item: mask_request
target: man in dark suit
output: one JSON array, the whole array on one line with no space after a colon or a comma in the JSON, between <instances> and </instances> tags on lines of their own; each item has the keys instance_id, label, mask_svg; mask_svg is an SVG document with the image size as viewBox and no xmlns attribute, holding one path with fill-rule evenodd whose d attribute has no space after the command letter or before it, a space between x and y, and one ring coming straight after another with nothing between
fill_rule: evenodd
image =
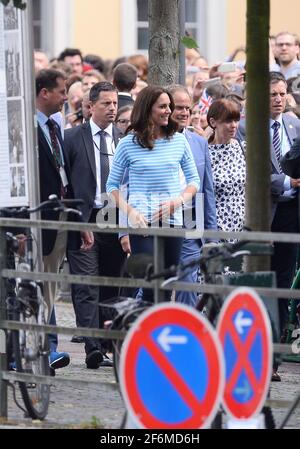
<instances>
[{"instance_id":1,"label":"man in dark suit","mask_svg":"<svg viewBox=\"0 0 300 449\"><path fill-rule=\"evenodd\" d=\"M185 227L189 227L193 224L194 228L198 218L198 225L207 230L217 230L217 226L215 202L212 173L207 141L195 132L192 132L187 129L189 123L191 104L191 98L187 90L184 86L177 85L171 86L170 91L174 100L175 108L171 117L179 124L179 132L183 132L190 145L201 183L200 188L195 200L198 204L196 209L195 202L190 206L190 210L187 210L188 205L185 205L185 217L184 221ZM200 257L200 251L203 241L199 241L185 238L183 242L181 253L180 262L185 263ZM197 302L197 292L176 292L176 301L190 305L195 307ZM186 274L180 281L195 283L197 282L198 266L196 266ZM200 217L196 216L204 207L204 223L199 223ZM188 223L187 218L190 214L193 223Z\"/></svg>"},{"instance_id":2,"label":"man in dark suit","mask_svg":"<svg viewBox=\"0 0 300 449\"><path fill-rule=\"evenodd\" d=\"M272 205L272 217L271 228L272 232L287 232L294 233L299 232L299 222L298 189L300 185L300 179L294 179L284 174L280 162L280 158L286 154L290 149L295 138L300 135L300 120L289 115L284 112L286 106L287 88L287 84L283 75L278 72L270 72L270 125L271 155L271 183ZM274 254L271 261L271 269L276 272L277 284L278 288L290 288L295 272L298 245L278 242L274 242ZM288 318L288 304L286 299L279 299L280 332L283 334ZM245 121L240 121L238 132L238 137L243 140L245 139Z\"/></svg>"},{"instance_id":3,"label":"man in dark suit","mask_svg":"<svg viewBox=\"0 0 300 449\"><path fill-rule=\"evenodd\" d=\"M136 85L137 78L138 74L136 67L131 64L127 63L120 63L115 67L113 74L113 85L117 88L118 92L118 109L124 106L133 106L134 102L130 92Z\"/></svg>"},{"instance_id":4,"label":"man in dark suit","mask_svg":"<svg viewBox=\"0 0 300 449\"><path fill-rule=\"evenodd\" d=\"M70 198L74 196L69 183L69 169L65 158L63 142L59 125L50 117L61 110L66 99L65 78L61 72L51 69L46 69L39 72L36 78L36 97L38 129L39 172L40 184L40 201L47 201L50 194L55 194L59 198L63 197ZM45 272L58 272L65 255L67 236L65 231L42 230L42 237L43 263ZM65 366L70 362L68 353L57 353L57 337L54 333L50 337L50 366L55 369ZM50 324L56 324L55 319L54 303L57 289L57 283L47 283L44 287L44 297L49 309L48 318ZM67 219L66 215L53 211L43 211L42 219L58 221ZM92 245L93 239L91 233L81 233L84 242L83 247L87 248Z\"/></svg>"},{"instance_id":5,"label":"man in dark suit","mask_svg":"<svg viewBox=\"0 0 300 449\"><path fill-rule=\"evenodd\" d=\"M280 163L282 169L284 173L292 178L296 179L300 178L300 136L294 140L290 150L281 158Z\"/></svg>"},{"instance_id":6,"label":"man in dark suit","mask_svg":"<svg viewBox=\"0 0 300 449\"><path fill-rule=\"evenodd\" d=\"M84 221L94 223L103 217L102 212L107 209L105 205L106 200L104 196L106 189L106 182L115 149L121 134L113 123L116 116L118 100L116 88L110 82L99 82L90 89L91 116L90 121L72 129L66 130L65 137L66 157L70 167L72 188L75 196L84 199L84 204L81 208ZM125 255L118 240L118 234L95 233L95 243L92 249L87 252L68 250L68 257L71 274L110 276L119 276ZM74 306L76 313L77 325L84 327L92 327L96 328L103 327L103 317L99 310L99 303L118 294L118 289L113 287L101 287L77 285L73 287ZM98 368L103 362L103 350L98 339L85 338L86 364L88 368Z\"/></svg>"}]
</instances>

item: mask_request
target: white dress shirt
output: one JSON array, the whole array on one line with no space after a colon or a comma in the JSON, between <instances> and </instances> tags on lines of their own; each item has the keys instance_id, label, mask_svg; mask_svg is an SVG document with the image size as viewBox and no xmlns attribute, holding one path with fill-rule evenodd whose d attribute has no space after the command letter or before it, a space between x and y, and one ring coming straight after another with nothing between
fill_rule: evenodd
<instances>
[{"instance_id":1,"label":"white dress shirt","mask_svg":"<svg viewBox=\"0 0 300 449\"><path fill-rule=\"evenodd\" d=\"M97 180L96 194L94 202L94 208L102 208L104 205L101 199L101 180L100 157L100 137L99 132L102 129L90 118L90 123L93 140L94 146L94 151L96 167L96 182ZM115 151L115 146L113 136L113 124L111 124L106 128L104 129L106 142L109 158L109 165L111 169L112 162Z\"/></svg>"},{"instance_id":2,"label":"white dress shirt","mask_svg":"<svg viewBox=\"0 0 300 449\"><path fill-rule=\"evenodd\" d=\"M290 143L284 127L282 115L282 113L276 120L276 121L280 123L279 132L281 145L280 150L281 148L281 157L285 155L290 149ZM296 193L295 189L291 188L291 179L290 177L286 175L285 178L283 187L284 189L282 196L291 198L295 197ZM273 123L274 125L275 120L270 119L270 134L271 142L273 142L274 129L272 127Z\"/></svg>"}]
</instances>

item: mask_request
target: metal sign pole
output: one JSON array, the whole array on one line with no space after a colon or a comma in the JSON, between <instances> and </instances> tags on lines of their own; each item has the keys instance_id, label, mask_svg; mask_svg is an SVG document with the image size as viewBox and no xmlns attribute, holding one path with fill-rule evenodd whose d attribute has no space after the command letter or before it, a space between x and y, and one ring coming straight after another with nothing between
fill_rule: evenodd
<instances>
[{"instance_id":1,"label":"metal sign pole","mask_svg":"<svg viewBox=\"0 0 300 449\"><path fill-rule=\"evenodd\" d=\"M22 13L22 42L24 75L25 109L26 135L27 143L28 182L29 202L31 207L37 206L40 202L38 153L37 134L37 125L35 99L35 75L33 61L33 27L32 2L27 2L27 7ZM36 228L32 230L34 234L37 242L37 246L36 250L41 248L41 228ZM42 268L42 260L41 251L37 251L35 257L37 261L36 267L39 272ZM31 215L31 219L40 219L40 212Z\"/></svg>"}]
</instances>

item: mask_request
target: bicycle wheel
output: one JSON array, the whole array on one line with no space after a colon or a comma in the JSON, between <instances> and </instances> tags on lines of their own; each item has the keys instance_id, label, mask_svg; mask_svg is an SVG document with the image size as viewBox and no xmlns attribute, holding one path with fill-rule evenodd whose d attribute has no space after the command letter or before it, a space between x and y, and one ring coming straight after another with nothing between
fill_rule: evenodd
<instances>
[{"instance_id":1,"label":"bicycle wheel","mask_svg":"<svg viewBox=\"0 0 300 449\"><path fill-rule=\"evenodd\" d=\"M123 341L121 340L117 340L113 341L113 366L115 378L117 383L119 383L119 369L121 350Z\"/></svg>"},{"instance_id":2,"label":"bicycle wheel","mask_svg":"<svg viewBox=\"0 0 300 449\"><path fill-rule=\"evenodd\" d=\"M127 333L131 326L134 322L151 304L138 302L138 303L134 302L128 307L127 305L127 309L123 310L123 312L115 318L111 327L112 330L117 330L124 331ZM124 340L112 340L113 352L113 365L116 382L119 383L119 369L121 353L122 345Z\"/></svg>"},{"instance_id":3,"label":"bicycle wheel","mask_svg":"<svg viewBox=\"0 0 300 449\"><path fill-rule=\"evenodd\" d=\"M213 295L209 293L204 293L198 302L196 309L200 312L209 320L211 324L215 326L217 317L218 317L220 311L222 306L222 299L217 295Z\"/></svg>"},{"instance_id":4,"label":"bicycle wheel","mask_svg":"<svg viewBox=\"0 0 300 449\"><path fill-rule=\"evenodd\" d=\"M49 360L48 339L46 335L36 330L19 330L12 332L12 337L13 349L16 367L17 372L26 373L36 375L50 375ZM19 381L19 386L24 403L30 417L34 419L44 419L48 412L50 393L50 385L40 383L24 382ZM29 324L45 324L42 308L38 304L38 299L30 297L22 289L16 299L16 306L13 313L14 320Z\"/></svg>"}]
</instances>

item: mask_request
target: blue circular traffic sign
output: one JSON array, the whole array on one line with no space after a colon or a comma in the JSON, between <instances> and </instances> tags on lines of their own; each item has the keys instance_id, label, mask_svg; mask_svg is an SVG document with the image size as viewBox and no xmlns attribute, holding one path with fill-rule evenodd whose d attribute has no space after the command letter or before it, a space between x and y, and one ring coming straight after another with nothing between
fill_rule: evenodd
<instances>
[{"instance_id":1,"label":"blue circular traffic sign","mask_svg":"<svg viewBox=\"0 0 300 449\"><path fill-rule=\"evenodd\" d=\"M260 413L268 393L272 367L272 335L270 321L263 303L254 290L246 287L241 287L233 291L227 298L221 311L217 327L218 334L223 350L225 362L225 383L223 405L228 414L235 419L248 419Z\"/></svg>"},{"instance_id":2,"label":"blue circular traffic sign","mask_svg":"<svg viewBox=\"0 0 300 449\"><path fill-rule=\"evenodd\" d=\"M168 303L154 306L142 314L130 330L123 344L120 363L120 380L121 390L126 404L130 413L135 419L139 427L148 428L199 428L207 426L213 418L218 408L224 385L223 356L215 331L207 320L193 309L185 305Z\"/></svg>"}]
</instances>

